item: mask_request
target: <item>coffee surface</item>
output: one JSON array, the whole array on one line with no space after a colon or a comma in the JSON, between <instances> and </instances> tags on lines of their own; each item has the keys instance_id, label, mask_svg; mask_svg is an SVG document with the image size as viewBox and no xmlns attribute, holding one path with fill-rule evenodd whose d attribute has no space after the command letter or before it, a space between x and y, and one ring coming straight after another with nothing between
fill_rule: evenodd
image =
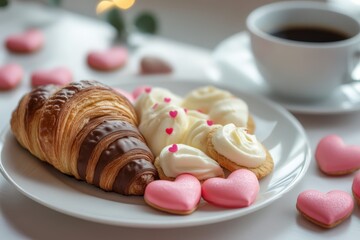
<instances>
[{"instance_id":1,"label":"coffee surface","mask_svg":"<svg viewBox=\"0 0 360 240\"><path fill-rule=\"evenodd\" d=\"M323 43L330 42L335 42L345 40L351 37L346 34L336 30L318 27L298 26L295 27L289 27L274 31L271 35L281 38L294 41L305 42Z\"/></svg>"}]
</instances>

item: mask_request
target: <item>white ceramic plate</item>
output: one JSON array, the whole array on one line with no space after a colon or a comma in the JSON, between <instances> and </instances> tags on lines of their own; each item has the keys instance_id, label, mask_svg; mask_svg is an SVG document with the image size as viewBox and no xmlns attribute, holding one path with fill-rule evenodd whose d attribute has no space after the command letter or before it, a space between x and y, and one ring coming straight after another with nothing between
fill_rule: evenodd
<instances>
[{"instance_id":1,"label":"white ceramic plate","mask_svg":"<svg viewBox=\"0 0 360 240\"><path fill-rule=\"evenodd\" d=\"M202 201L197 211L187 216L170 215L153 209L146 205L142 197L128 197L113 193L108 193L71 177L62 174L50 166L40 161L31 155L17 143L14 137L9 130L4 134L1 154L0 169L9 182L24 194L37 202L60 212L84 219L109 224L133 227L158 228L169 228L200 225L218 222L231 219L245 215L265 207L291 189L304 175L309 165L311 158L310 150L306 136L303 129L296 119L283 108L267 100L232 89L221 87L246 100L257 124L256 132L257 136L269 150L275 162L275 168L272 174L260 181L260 192L255 203L249 207L240 209L225 209L213 206ZM208 82L160 81L153 80L151 85L165 87L180 95L184 95L190 90L210 83ZM139 81L118 86L126 90L131 90L143 82Z\"/></svg>"},{"instance_id":2,"label":"white ceramic plate","mask_svg":"<svg viewBox=\"0 0 360 240\"><path fill-rule=\"evenodd\" d=\"M314 114L339 114L349 112L360 111L360 83L347 84L340 87L330 96L326 99L318 102L299 102L282 99L272 95L263 79L257 71L252 53L250 47L250 38L246 32L242 32L226 39L217 46L212 54L214 58L221 70L224 84L230 84L255 94L262 95L278 103L290 111L295 113Z\"/></svg>"}]
</instances>

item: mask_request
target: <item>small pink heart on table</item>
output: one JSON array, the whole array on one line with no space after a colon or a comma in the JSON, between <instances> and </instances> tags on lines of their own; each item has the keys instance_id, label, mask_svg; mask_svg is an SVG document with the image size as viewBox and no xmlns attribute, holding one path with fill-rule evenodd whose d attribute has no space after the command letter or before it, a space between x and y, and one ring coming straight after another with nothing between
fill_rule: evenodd
<instances>
[{"instance_id":1,"label":"small pink heart on table","mask_svg":"<svg viewBox=\"0 0 360 240\"><path fill-rule=\"evenodd\" d=\"M296 206L298 210L305 218L314 223L318 225L326 228L330 228L334 227L339 224L351 215L354 207L354 203L351 195L346 192L337 190L331 191L325 194L321 192L314 190L308 190L299 194L297 201Z\"/></svg>"},{"instance_id":2,"label":"small pink heart on table","mask_svg":"<svg viewBox=\"0 0 360 240\"><path fill-rule=\"evenodd\" d=\"M233 172L229 175L227 179L219 178L211 178L205 181L202 185L202 196L206 201L210 203L221 207L232 208L239 208L246 207L252 204L255 200L259 191L259 183L257 178L255 174L250 171L246 169L240 169Z\"/></svg>"},{"instance_id":3,"label":"small pink heart on table","mask_svg":"<svg viewBox=\"0 0 360 240\"><path fill-rule=\"evenodd\" d=\"M358 204L360 205L360 172L358 172L355 176L353 180L352 187L352 191L355 198Z\"/></svg>"},{"instance_id":4,"label":"small pink heart on table","mask_svg":"<svg viewBox=\"0 0 360 240\"><path fill-rule=\"evenodd\" d=\"M146 187L145 191L144 198L147 204L155 208L163 211L172 213L177 214L189 214L193 212L197 207L199 203L201 196L201 184L197 178L189 174L181 174L174 181L162 180L157 180L152 182Z\"/></svg>"},{"instance_id":5,"label":"small pink heart on table","mask_svg":"<svg viewBox=\"0 0 360 240\"><path fill-rule=\"evenodd\" d=\"M16 64L8 64L1 67L0 68L0 90L9 90L14 88L19 85L23 77L23 71L22 67Z\"/></svg>"},{"instance_id":6,"label":"small pink heart on table","mask_svg":"<svg viewBox=\"0 0 360 240\"><path fill-rule=\"evenodd\" d=\"M144 75L149 74L168 74L172 72L172 68L169 63L168 63L164 60L160 58L156 57L148 56L144 56L140 61L140 73Z\"/></svg>"},{"instance_id":7,"label":"small pink heart on table","mask_svg":"<svg viewBox=\"0 0 360 240\"><path fill-rule=\"evenodd\" d=\"M335 135L330 135L321 139L317 146L316 150L315 155L316 160L321 171L329 175L342 175L350 173L360 168L360 146L350 146L346 145L340 137Z\"/></svg>"},{"instance_id":8,"label":"small pink heart on table","mask_svg":"<svg viewBox=\"0 0 360 240\"><path fill-rule=\"evenodd\" d=\"M31 83L33 87L51 84L58 85L63 86L61 85L66 85L71 82L72 82L72 74L70 70L66 68L62 67L61 67L49 70L39 70L32 73L31 78Z\"/></svg>"},{"instance_id":9,"label":"small pink heart on table","mask_svg":"<svg viewBox=\"0 0 360 240\"><path fill-rule=\"evenodd\" d=\"M12 35L6 38L5 43L6 46L9 51L16 53L31 53L39 49L43 46L44 42L44 37L42 32L36 29L30 29L32 30L28 30L23 33L16 35Z\"/></svg>"},{"instance_id":10,"label":"small pink heart on table","mask_svg":"<svg viewBox=\"0 0 360 240\"><path fill-rule=\"evenodd\" d=\"M90 67L97 70L104 71L110 71L115 70L125 65L127 61L128 57L128 53L126 48L120 47L114 47L104 51L98 51L90 52L87 57L87 61Z\"/></svg>"}]
</instances>

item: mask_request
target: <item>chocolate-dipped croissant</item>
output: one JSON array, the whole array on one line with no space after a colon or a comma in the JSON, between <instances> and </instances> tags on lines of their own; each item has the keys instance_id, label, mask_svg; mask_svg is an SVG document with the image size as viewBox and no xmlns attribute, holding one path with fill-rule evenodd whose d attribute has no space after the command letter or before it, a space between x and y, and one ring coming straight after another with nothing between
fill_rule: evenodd
<instances>
[{"instance_id":1,"label":"chocolate-dipped croissant","mask_svg":"<svg viewBox=\"0 0 360 240\"><path fill-rule=\"evenodd\" d=\"M97 186L107 191L114 191L126 195L142 195L147 184L154 180L157 175L156 169L153 165L154 159L153 155L147 146L143 137L137 129L138 119L132 104L124 97L108 87L95 81L80 81L61 88L53 86L44 86L35 89L23 97L12 115L11 122L11 130L20 144L38 158L49 163L62 172Z\"/></svg>"}]
</instances>

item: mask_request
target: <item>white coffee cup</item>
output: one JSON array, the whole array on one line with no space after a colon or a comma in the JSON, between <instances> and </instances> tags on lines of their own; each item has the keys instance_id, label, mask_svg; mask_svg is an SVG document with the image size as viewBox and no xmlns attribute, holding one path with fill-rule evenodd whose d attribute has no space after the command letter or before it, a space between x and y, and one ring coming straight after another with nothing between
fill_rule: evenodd
<instances>
[{"instance_id":1,"label":"white coffee cup","mask_svg":"<svg viewBox=\"0 0 360 240\"><path fill-rule=\"evenodd\" d=\"M360 25L358 21L352 17L344 13L333 8L325 3L315 2L296 1L292 2L281 2L265 5L254 10L247 18L247 26L251 39L251 47L257 67L272 92L278 96L294 99L305 100L313 100L322 99L329 95L338 87L342 84L351 81L350 74L356 63L355 53L360 46ZM273 35L273 33L282 29L299 26L304 27L316 27L325 29L329 29L346 34L348 38L340 41L319 43L289 40L279 37Z\"/></svg>"}]
</instances>

